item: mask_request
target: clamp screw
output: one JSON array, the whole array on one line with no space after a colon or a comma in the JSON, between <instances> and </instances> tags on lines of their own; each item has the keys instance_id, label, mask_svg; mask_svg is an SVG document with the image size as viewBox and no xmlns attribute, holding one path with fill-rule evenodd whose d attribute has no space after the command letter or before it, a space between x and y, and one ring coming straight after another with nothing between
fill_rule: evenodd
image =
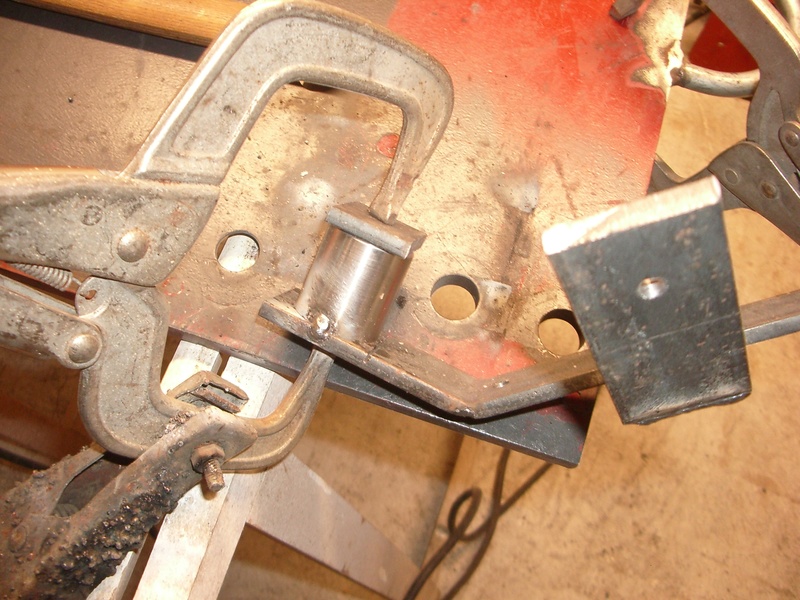
<instances>
[{"instance_id":1,"label":"clamp screw","mask_svg":"<svg viewBox=\"0 0 800 600\"><path fill-rule=\"evenodd\" d=\"M212 458L207 461L203 467L203 476L209 490L216 493L224 488L225 484L221 464L219 458Z\"/></svg>"},{"instance_id":2,"label":"clamp screw","mask_svg":"<svg viewBox=\"0 0 800 600\"><path fill-rule=\"evenodd\" d=\"M791 147L797 147L800 143L800 135L795 131L790 130L790 131L785 132L784 136L784 140L787 145Z\"/></svg>"},{"instance_id":3,"label":"clamp screw","mask_svg":"<svg viewBox=\"0 0 800 600\"><path fill-rule=\"evenodd\" d=\"M200 446L194 450L191 457L192 466L196 472L201 473L209 490L215 493L223 489L225 485L222 468L222 462L225 456L224 451L219 445L211 443Z\"/></svg>"}]
</instances>

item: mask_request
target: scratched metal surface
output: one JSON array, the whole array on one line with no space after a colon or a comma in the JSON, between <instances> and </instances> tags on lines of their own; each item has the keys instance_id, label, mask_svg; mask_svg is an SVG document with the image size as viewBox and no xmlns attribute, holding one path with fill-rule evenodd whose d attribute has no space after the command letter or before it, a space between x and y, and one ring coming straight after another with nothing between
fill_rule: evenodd
<instances>
[{"instance_id":1,"label":"scratched metal surface","mask_svg":"<svg viewBox=\"0 0 800 600\"><path fill-rule=\"evenodd\" d=\"M538 319L553 308L568 306L541 251L539 233L551 223L587 214L640 195L645 189L665 102L663 87L682 19L664 20L678 0L653 1L644 16L619 24L609 19L603 4L574 0L555 7L547 3L387 3L368 14L432 53L449 69L456 87L456 105L450 128L407 203L401 219L429 232L406 280L405 305L379 351L390 362L456 388L456 393L481 401L483 391L528 389L536 371L574 368L576 361L593 370L587 351L562 359L544 350L537 334ZM272 100L223 185L221 202L202 237L163 288L170 297L173 326L194 337L287 372L296 371L306 353L305 347L256 316L262 300L300 285L320 239L325 211L335 203L371 199L391 160L386 136L399 131L400 115L381 103L341 92L315 92L288 85ZM36 47L47 60L28 60L19 53L0 53L0 69L9 74L25 72L18 85L10 77L0 92L0 138L0 163L59 164L116 169L123 168L191 69L199 49L111 28L115 52L82 57L70 53L75 44L47 35L47 29L66 29L63 17L54 15L35 25L42 30ZM577 462L592 405L575 398L531 412L505 427L499 441L515 440L544 453L560 444L571 448L561 459ZM440 276L456 273L470 277L481 287L481 301L473 317L456 323L440 317L430 306L430 289ZM216 265L215 251L221 238L233 231L249 231L260 243L261 253L252 270L230 275ZM369 384L371 398L426 418L439 418L389 390ZM69 36L108 37L107 29L71 21ZM353 375L334 370L333 387L346 388ZM15 44L13 26L0 32L3 47ZM0 17L20 11L13 3L0 4Z\"/></svg>"},{"instance_id":2,"label":"scratched metal surface","mask_svg":"<svg viewBox=\"0 0 800 600\"><path fill-rule=\"evenodd\" d=\"M678 39L683 26L677 0L652 1L644 13L619 24L610 18L602 2L454 2L438 4L400 0L387 20L389 27L441 60L455 81L455 109L447 132L409 197L399 218L429 235L409 270L394 323L360 365L449 412L481 418L548 401L600 382L586 348L567 356L557 356L544 347L538 335L539 322L552 311L570 307L541 248L540 233L556 222L583 217L644 194L663 115L669 69L679 63ZM324 215L333 205L353 201L370 202L390 163L386 137L399 132L401 116L382 103L339 91L315 92L295 87L283 89L265 110L224 183L220 203L202 237L164 286L176 311L173 321L182 330L270 362L280 362L281 335L273 326L255 317L260 302L300 287L324 231ZM464 320L450 321L437 314L430 301L431 290L441 276L463 275L475 282L481 294L476 312ZM258 240L263 252L253 269L233 275L215 266L214 251L227 234L245 231ZM421 382L443 393L429 395Z\"/></svg>"}]
</instances>

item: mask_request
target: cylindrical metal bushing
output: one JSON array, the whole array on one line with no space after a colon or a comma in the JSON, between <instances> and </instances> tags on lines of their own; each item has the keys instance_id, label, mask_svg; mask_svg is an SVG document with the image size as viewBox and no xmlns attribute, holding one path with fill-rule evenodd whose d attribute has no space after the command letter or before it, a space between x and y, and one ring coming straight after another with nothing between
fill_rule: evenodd
<instances>
[{"instance_id":1,"label":"cylindrical metal bushing","mask_svg":"<svg viewBox=\"0 0 800 600\"><path fill-rule=\"evenodd\" d=\"M342 339L358 343L372 344L378 339L411 261L411 257L404 259L381 249L330 225L309 272L295 306L299 314L311 321L317 334L323 338L333 334Z\"/></svg>"}]
</instances>

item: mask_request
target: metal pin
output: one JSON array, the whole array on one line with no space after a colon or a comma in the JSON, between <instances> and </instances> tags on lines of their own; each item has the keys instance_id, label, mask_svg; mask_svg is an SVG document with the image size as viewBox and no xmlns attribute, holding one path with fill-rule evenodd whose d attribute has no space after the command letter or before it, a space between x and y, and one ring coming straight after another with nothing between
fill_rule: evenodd
<instances>
[{"instance_id":1,"label":"metal pin","mask_svg":"<svg viewBox=\"0 0 800 600\"><path fill-rule=\"evenodd\" d=\"M203 465L203 476L209 490L216 493L223 489L225 485L221 463L218 458L211 458Z\"/></svg>"}]
</instances>

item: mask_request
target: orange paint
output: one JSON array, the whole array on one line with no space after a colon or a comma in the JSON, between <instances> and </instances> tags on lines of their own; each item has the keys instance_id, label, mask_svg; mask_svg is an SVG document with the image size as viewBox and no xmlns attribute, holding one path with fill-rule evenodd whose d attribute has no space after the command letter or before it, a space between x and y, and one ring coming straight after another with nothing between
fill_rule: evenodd
<instances>
[{"instance_id":1,"label":"orange paint","mask_svg":"<svg viewBox=\"0 0 800 600\"><path fill-rule=\"evenodd\" d=\"M502 130L503 143L515 146L528 158L532 171L541 157L563 161L563 171L583 176L602 171L613 171L608 175L626 178L644 191L648 180L666 103L662 91L634 82L633 73L648 63L641 41L633 31L634 17L621 24L608 17L609 2L590 0L534 0L450 1L398 0L388 26L441 61L453 78L456 103L455 117L470 118L459 111L459 106L476 99L486 99L480 106ZM608 156L610 166L596 155Z\"/></svg>"},{"instance_id":2,"label":"orange paint","mask_svg":"<svg viewBox=\"0 0 800 600\"><path fill-rule=\"evenodd\" d=\"M497 338L493 339L486 335L464 339L431 338L427 340L426 352L445 363L477 379L489 379L526 368L536 363L521 344L508 340Z\"/></svg>"}]
</instances>

